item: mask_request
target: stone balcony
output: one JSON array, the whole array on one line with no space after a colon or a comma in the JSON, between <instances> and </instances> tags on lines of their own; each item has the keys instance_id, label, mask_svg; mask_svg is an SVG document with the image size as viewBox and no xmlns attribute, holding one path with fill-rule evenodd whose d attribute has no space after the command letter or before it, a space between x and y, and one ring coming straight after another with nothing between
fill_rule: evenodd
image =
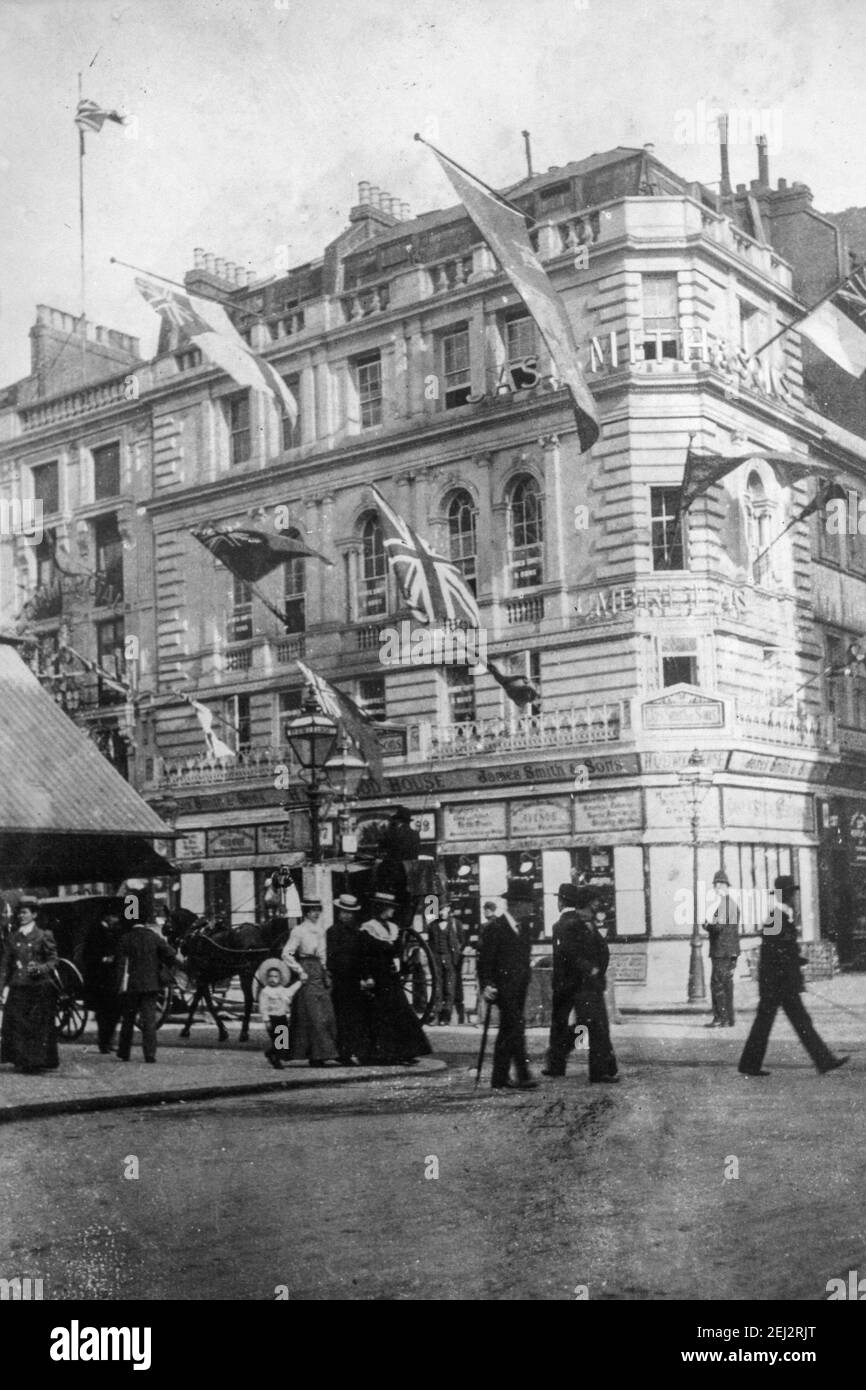
<instances>
[{"instance_id":1,"label":"stone balcony","mask_svg":"<svg viewBox=\"0 0 866 1390\"><path fill-rule=\"evenodd\" d=\"M507 753L573 748L591 744L607 744L628 736L629 706L627 700L576 706L569 709L541 713L537 715L514 713L513 717L480 719L447 725L424 723L410 727L410 761L438 761Z\"/></svg>"},{"instance_id":2,"label":"stone balcony","mask_svg":"<svg viewBox=\"0 0 866 1390\"><path fill-rule=\"evenodd\" d=\"M831 751L836 745L837 732L834 717L828 714L815 714L781 706L769 707L736 702L734 737L744 738L751 742L775 743L816 751Z\"/></svg>"}]
</instances>

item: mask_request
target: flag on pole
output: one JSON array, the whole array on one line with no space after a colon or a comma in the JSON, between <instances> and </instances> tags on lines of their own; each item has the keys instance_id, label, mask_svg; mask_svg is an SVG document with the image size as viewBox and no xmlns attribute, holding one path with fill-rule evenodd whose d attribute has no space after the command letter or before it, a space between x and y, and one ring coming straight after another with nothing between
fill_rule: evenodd
<instances>
[{"instance_id":1,"label":"flag on pole","mask_svg":"<svg viewBox=\"0 0 866 1390\"><path fill-rule=\"evenodd\" d=\"M795 468L802 468L807 462L802 455L780 451L769 452L759 449L734 456L725 456L717 454L701 454L692 452L690 440L677 509L677 516L687 511L694 501L709 490L712 486L743 463L758 459Z\"/></svg>"},{"instance_id":2,"label":"flag on pole","mask_svg":"<svg viewBox=\"0 0 866 1390\"><path fill-rule=\"evenodd\" d=\"M480 628L481 620L477 602L457 566L451 561L436 553L429 544L414 531L402 517L391 508L377 488L370 485L380 515L385 549L406 603L425 623L465 621L471 627Z\"/></svg>"},{"instance_id":3,"label":"flag on pole","mask_svg":"<svg viewBox=\"0 0 866 1390\"><path fill-rule=\"evenodd\" d=\"M346 734L357 747L367 763L373 777L380 785L382 780L382 752L372 723L351 697L319 675L298 659L296 664L305 680L312 688L318 703L323 712L344 729Z\"/></svg>"},{"instance_id":4,"label":"flag on pole","mask_svg":"<svg viewBox=\"0 0 866 1390\"><path fill-rule=\"evenodd\" d=\"M136 286L149 305L171 326L180 329L201 352L230 376L238 385L256 390L271 396L278 408L284 410L294 427L299 411L294 396L279 373L267 362L251 350L232 324L224 308L215 302L136 277Z\"/></svg>"},{"instance_id":5,"label":"flag on pole","mask_svg":"<svg viewBox=\"0 0 866 1390\"><path fill-rule=\"evenodd\" d=\"M866 370L866 269L860 267L852 272L830 295L822 300L800 320L789 326L795 328L850 375L860 377Z\"/></svg>"},{"instance_id":6,"label":"flag on pole","mask_svg":"<svg viewBox=\"0 0 866 1390\"><path fill-rule=\"evenodd\" d=\"M205 705L193 699L187 695L182 696L191 706L195 712L203 732L210 756L217 759L236 758L236 752L213 732L214 712Z\"/></svg>"},{"instance_id":7,"label":"flag on pole","mask_svg":"<svg viewBox=\"0 0 866 1390\"><path fill-rule=\"evenodd\" d=\"M523 301L547 345L559 376L570 388L576 417L581 453L590 448L598 438L600 430L595 404L587 386L579 362L579 350L570 318L562 298L556 291L530 243L525 214L431 145L433 151L471 218Z\"/></svg>"},{"instance_id":8,"label":"flag on pole","mask_svg":"<svg viewBox=\"0 0 866 1390\"><path fill-rule=\"evenodd\" d=\"M370 485L380 516L386 553L406 602L421 622L460 624L480 631L482 623L477 601L457 565L439 554L397 513L392 509L375 486ZM488 660L483 665L517 705L522 706L537 697L537 693L525 677L506 675L492 662Z\"/></svg>"},{"instance_id":9,"label":"flag on pole","mask_svg":"<svg viewBox=\"0 0 866 1390\"><path fill-rule=\"evenodd\" d=\"M100 133L104 122L109 121L122 125L127 123L127 118L116 111L102 108L94 101L87 99L81 99L78 103L75 118L75 122L82 134L85 130Z\"/></svg>"},{"instance_id":10,"label":"flag on pole","mask_svg":"<svg viewBox=\"0 0 866 1390\"><path fill-rule=\"evenodd\" d=\"M192 529L192 535L206 548L236 577L254 583L270 574L282 564L294 558L317 558L332 567L334 562L301 541L277 532L271 533L257 527L242 525L221 528L210 523L204 523Z\"/></svg>"}]
</instances>

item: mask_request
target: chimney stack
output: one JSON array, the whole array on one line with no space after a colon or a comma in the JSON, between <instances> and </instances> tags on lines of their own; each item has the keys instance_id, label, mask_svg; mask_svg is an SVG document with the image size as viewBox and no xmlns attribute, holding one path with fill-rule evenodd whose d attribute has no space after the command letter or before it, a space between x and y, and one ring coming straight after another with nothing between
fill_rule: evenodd
<instances>
[{"instance_id":1,"label":"chimney stack","mask_svg":"<svg viewBox=\"0 0 866 1390\"><path fill-rule=\"evenodd\" d=\"M729 149L728 139L729 135L728 127L729 123L727 113L719 117L718 122L719 132L721 169L720 192L721 197L726 198L732 196L732 189L730 180Z\"/></svg>"},{"instance_id":2,"label":"chimney stack","mask_svg":"<svg viewBox=\"0 0 866 1390\"><path fill-rule=\"evenodd\" d=\"M757 136L756 141L758 152L758 182L763 187L769 187L769 168L767 142L767 137L764 133Z\"/></svg>"}]
</instances>

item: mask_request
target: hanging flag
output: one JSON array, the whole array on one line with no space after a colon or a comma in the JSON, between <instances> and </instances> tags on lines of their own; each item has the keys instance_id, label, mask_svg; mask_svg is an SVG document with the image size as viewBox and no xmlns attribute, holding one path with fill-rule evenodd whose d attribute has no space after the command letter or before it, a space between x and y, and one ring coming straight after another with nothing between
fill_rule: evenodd
<instances>
[{"instance_id":1,"label":"hanging flag","mask_svg":"<svg viewBox=\"0 0 866 1390\"><path fill-rule=\"evenodd\" d=\"M382 752L372 723L351 697L331 684L298 659L296 664L307 683L311 686L322 711L345 730L346 734L356 746L367 763L373 777L378 784L382 783Z\"/></svg>"},{"instance_id":2,"label":"hanging flag","mask_svg":"<svg viewBox=\"0 0 866 1390\"><path fill-rule=\"evenodd\" d=\"M192 535L204 546L232 573L239 578L253 583L268 575L285 562L295 558L317 558L333 568L332 560L298 540L277 532L272 533L256 527L240 525L220 528L210 523L204 523L192 529Z\"/></svg>"},{"instance_id":3,"label":"hanging flag","mask_svg":"<svg viewBox=\"0 0 866 1390\"><path fill-rule=\"evenodd\" d=\"M525 214L431 145L433 151L468 213L523 301L549 349L558 375L570 387L576 418L581 452L590 448L598 438L600 430L595 404L586 384L579 362L579 349L568 313L561 297L556 291L530 243Z\"/></svg>"},{"instance_id":4,"label":"hanging flag","mask_svg":"<svg viewBox=\"0 0 866 1390\"><path fill-rule=\"evenodd\" d=\"M203 732L210 756L217 759L233 759L237 756L234 750L213 732L214 712L206 706L187 695L182 696L194 709Z\"/></svg>"},{"instance_id":5,"label":"hanging flag","mask_svg":"<svg viewBox=\"0 0 866 1390\"><path fill-rule=\"evenodd\" d=\"M828 296L821 301L800 320L789 326L805 336L850 375L860 377L866 370L866 270L862 266L854 271Z\"/></svg>"},{"instance_id":6,"label":"hanging flag","mask_svg":"<svg viewBox=\"0 0 866 1390\"><path fill-rule=\"evenodd\" d=\"M421 620L429 623L462 621L475 628L481 628L481 620L477 602L459 569L453 562L436 553L385 500L376 487L370 486L380 515L385 550L406 603Z\"/></svg>"},{"instance_id":7,"label":"hanging flag","mask_svg":"<svg viewBox=\"0 0 866 1390\"><path fill-rule=\"evenodd\" d=\"M760 460L797 469L810 466L803 456L783 451L768 452L759 448L734 456L724 456L716 454L701 454L692 452L690 440L687 455L676 515L688 510L694 501L709 490L716 483L743 463Z\"/></svg>"},{"instance_id":8,"label":"hanging flag","mask_svg":"<svg viewBox=\"0 0 866 1390\"><path fill-rule=\"evenodd\" d=\"M370 486L380 515L385 549L404 599L417 618L424 623L458 624L482 631L482 622L477 601L457 565L439 554L397 513L392 509L375 486ZM486 660L482 663L518 707L536 698L536 691L524 677L505 675L492 661Z\"/></svg>"},{"instance_id":9,"label":"hanging flag","mask_svg":"<svg viewBox=\"0 0 866 1390\"><path fill-rule=\"evenodd\" d=\"M127 123L127 118L116 111L103 109L94 101L87 99L81 99L78 103L75 119L76 124L82 133L86 130L96 133L100 133L104 122L109 121L122 125Z\"/></svg>"},{"instance_id":10,"label":"hanging flag","mask_svg":"<svg viewBox=\"0 0 866 1390\"><path fill-rule=\"evenodd\" d=\"M815 513L825 510L830 501L840 500L848 504L848 495L845 489L835 482L827 482L818 488L812 500L804 505L801 509L755 558L752 562L754 572L772 547L798 523L807 519Z\"/></svg>"},{"instance_id":11,"label":"hanging flag","mask_svg":"<svg viewBox=\"0 0 866 1390\"><path fill-rule=\"evenodd\" d=\"M294 396L279 373L265 360L253 352L235 328L221 304L136 277L136 286L149 305L165 319L169 326L180 329L201 352L230 376L239 386L251 388L271 396L278 408L284 410L294 427L299 412Z\"/></svg>"}]
</instances>

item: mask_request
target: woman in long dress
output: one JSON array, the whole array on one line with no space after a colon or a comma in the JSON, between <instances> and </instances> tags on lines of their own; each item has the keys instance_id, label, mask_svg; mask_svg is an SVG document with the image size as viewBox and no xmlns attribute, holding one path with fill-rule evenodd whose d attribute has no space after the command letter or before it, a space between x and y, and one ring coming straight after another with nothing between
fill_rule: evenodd
<instances>
[{"instance_id":1,"label":"woman in long dress","mask_svg":"<svg viewBox=\"0 0 866 1390\"><path fill-rule=\"evenodd\" d=\"M361 946L360 957L361 988L367 996L370 1033L370 1053L361 1061L381 1064L404 1064L412 1062L432 1051L426 1036L404 993L398 972L399 932L393 920L396 908L396 896L384 891L373 894L378 915L361 924L360 933Z\"/></svg>"},{"instance_id":2,"label":"woman in long dress","mask_svg":"<svg viewBox=\"0 0 866 1390\"><path fill-rule=\"evenodd\" d=\"M7 939L0 962L0 996L8 985L0 1036L0 1062L12 1062L20 1072L34 1072L57 1068L59 1064L55 1019L56 990L52 978L52 969L58 958L53 934L37 927L32 903L23 900L19 906L17 927Z\"/></svg>"},{"instance_id":3,"label":"woman in long dress","mask_svg":"<svg viewBox=\"0 0 866 1390\"><path fill-rule=\"evenodd\" d=\"M282 961L299 976L303 986L294 997L291 1016L289 1056L291 1060L308 1059L310 1066L324 1066L335 1061L337 1054L336 1021L330 995L330 982L326 967L326 935L322 919L322 902L307 898L302 902L303 918L292 930L282 954Z\"/></svg>"}]
</instances>

